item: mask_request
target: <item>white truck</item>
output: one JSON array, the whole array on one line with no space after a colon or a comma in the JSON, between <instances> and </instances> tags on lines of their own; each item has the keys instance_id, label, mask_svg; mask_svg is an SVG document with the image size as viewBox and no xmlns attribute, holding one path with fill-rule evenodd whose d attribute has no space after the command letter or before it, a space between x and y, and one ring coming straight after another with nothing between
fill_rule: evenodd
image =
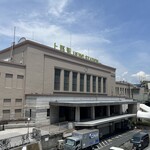
<instances>
[{"instance_id":1,"label":"white truck","mask_svg":"<svg viewBox=\"0 0 150 150\"><path fill-rule=\"evenodd\" d=\"M81 129L83 130L78 130L73 132L71 137L67 137L65 141L64 148L64 150L76 150L89 149L93 149L91 148L99 143L99 130L97 129Z\"/></svg>"}]
</instances>

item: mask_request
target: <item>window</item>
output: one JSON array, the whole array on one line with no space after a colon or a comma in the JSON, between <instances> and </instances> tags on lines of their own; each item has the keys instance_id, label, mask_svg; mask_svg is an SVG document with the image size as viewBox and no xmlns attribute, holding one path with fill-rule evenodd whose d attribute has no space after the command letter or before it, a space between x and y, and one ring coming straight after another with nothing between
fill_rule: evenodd
<instances>
[{"instance_id":1,"label":"window","mask_svg":"<svg viewBox=\"0 0 150 150\"><path fill-rule=\"evenodd\" d=\"M72 91L77 91L77 73L75 72L73 72L72 77Z\"/></svg>"},{"instance_id":2,"label":"window","mask_svg":"<svg viewBox=\"0 0 150 150\"><path fill-rule=\"evenodd\" d=\"M93 76L93 92L96 92L96 76Z\"/></svg>"},{"instance_id":3,"label":"window","mask_svg":"<svg viewBox=\"0 0 150 150\"><path fill-rule=\"evenodd\" d=\"M17 119L21 118L21 114L22 110L20 109L15 109L15 118Z\"/></svg>"},{"instance_id":4,"label":"window","mask_svg":"<svg viewBox=\"0 0 150 150\"><path fill-rule=\"evenodd\" d=\"M4 99L3 101L3 105L6 106L10 106L11 104L11 99Z\"/></svg>"},{"instance_id":5,"label":"window","mask_svg":"<svg viewBox=\"0 0 150 150\"><path fill-rule=\"evenodd\" d=\"M88 75L87 76L87 92L90 92L90 77L92 76Z\"/></svg>"},{"instance_id":6,"label":"window","mask_svg":"<svg viewBox=\"0 0 150 150\"><path fill-rule=\"evenodd\" d=\"M16 99L15 101L15 105L18 106L22 105L22 99Z\"/></svg>"},{"instance_id":7,"label":"window","mask_svg":"<svg viewBox=\"0 0 150 150\"><path fill-rule=\"evenodd\" d=\"M59 69L55 69L55 73L54 84L54 90L60 90L60 76L61 70Z\"/></svg>"},{"instance_id":8,"label":"window","mask_svg":"<svg viewBox=\"0 0 150 150\"><path fill-rule=\"evenodd\" d=\"M69 74L70 72L68 71L64 71L64 91L69 91Z\"/></svg>"},{"instance_id":9,"label":"window","mask_svg":"<svg viewBox=\"0 0 150 150\"><path fill-rule=\"evenodd\" d=\"M17 75L17 79L23 79L25 77L22 75Z\"/></svg>"},{"instance_id":10,"label":"window","mask_svg":"<svg viewBox=\"0 0 150 150\"><path fill-rule=\"evenodd\" d=\"M106 78L103 78L103 93L106 93Z\"/></svg>"},{"instance_id":11,"label":"window","mask_svg":"<svg viewBox=\"0 0 150 150\"><path fill-rule=\"evenodd\" d=\"M3 120L9 120L10 118L10 110L3 110Z\"/></svg>"},{"instance_id":12,"label":"window","mask_svg":"<svg viewBox=\"0 0 150 150\"><path fill-rule=\"evenodd\" d=\"M5 87L7 88L11 88L12 86L12 84L13 74L5 74Z\"/></svg>"},{"instance_id":13,"label":"window","mask_svg":"<svg viewBox=\"0 0 150 150\"><path fill-rule=\"evenodd\" d=\"M101 77L98 77L98 92L101 93Z\"/></svg>"},{"instance_id":14,"label":"window","mask_svg":"<svg viewBox=\"0 0 150 150\"><path fill-rule=\"evenodd\" d=\"M83 92L84 90L84 74L80 74L80 92Z\"/></svg>"},{"instance_id":15,"label":"window","mask_svg":"<svg viewBox=\"0 0 150 150\"><path fill-rule=\"evenodd\" d=\"M13 74L5 74L5 78L13 78Z\"/></svg>"},{"instance_id":16,"label":"window","mask_svg":"<svg viewBox=\"0 0 150 150\"><path fill-rule=\"evenodd\" d=\"M22 89L23 87L23 82L24 76L22 75L17 75L17 87L18 89Z\"/></svg>"},{"instance_id":17,"label":"window","mask_svg":"<svg viewBox=\"0 0 150 150\"><path fill-rule=\"evenodd\" d=\"M47 117L51 116L50 115L50 109L47 109Z\"/></svg>"}]
</instances>

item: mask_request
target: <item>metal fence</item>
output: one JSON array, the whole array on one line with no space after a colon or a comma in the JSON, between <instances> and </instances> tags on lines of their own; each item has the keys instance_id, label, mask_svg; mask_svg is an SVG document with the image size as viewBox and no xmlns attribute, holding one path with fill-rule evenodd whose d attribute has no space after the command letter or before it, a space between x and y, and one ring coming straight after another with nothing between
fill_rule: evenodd
<instances>
[{"instance_id":1,"label":"metal fence","mask_svg":"<svg viewBox=\"0 0 150 150\"><path fill-rule=\"evenodd\" d=\"M34 132L25 134L17 136L16 136L9 138L0 140L0 150L6 150L11 149L25 145L30 144L37 142L41 140L41 131L37 129L33 129L33 131Z\"/></svg>"},{"instance_id":2,"label":"metal fence","mask_svg":"<svg viewBox=\"0 0 150 150\"><path fill-rule=\"evenodd\" d=\"M41 130L42 130L49 132L51 134L59 132L62 132L67 130L71 128L73 128L73 123L69 122L65 121L67 122L62 122L50 125L45 125L39 124L35 127Z\"/></svg>"}]
</instances>

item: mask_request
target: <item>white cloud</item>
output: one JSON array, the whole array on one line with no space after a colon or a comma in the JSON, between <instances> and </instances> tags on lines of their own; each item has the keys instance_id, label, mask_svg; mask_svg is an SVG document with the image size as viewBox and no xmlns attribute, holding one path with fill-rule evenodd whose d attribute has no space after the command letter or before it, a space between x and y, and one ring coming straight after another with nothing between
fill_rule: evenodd
<instances>
[{"instance_id":1,"label":"white cloud","mask_svg":"<svg viewBox=\"0 0 150 150\"><path fill-rule=\"evenodd\" d=\"M64 10L67 5L69 0L50 0L48 1L49 3L49 13L57 17L61 16L60 15Z\"/></svg>"},{"instance_id":2,"label":"white cloud","mask_svg":"<svg viewBox=\"0 0 150 150\"><path fill-rule=\"evenodd\" d=\"M130 75L135 78L137 78L135 79L141 81L146 80L150 80L150 74L146 74L144 71L140 71L135 74Z\"/></svg>"}]
</instances>

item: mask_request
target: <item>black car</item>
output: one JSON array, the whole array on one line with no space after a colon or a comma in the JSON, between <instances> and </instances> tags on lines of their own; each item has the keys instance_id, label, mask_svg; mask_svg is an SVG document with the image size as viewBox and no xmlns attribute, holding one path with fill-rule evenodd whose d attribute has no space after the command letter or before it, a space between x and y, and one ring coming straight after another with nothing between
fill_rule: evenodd
<instances>
[{"instance_id":1,"label":"black car","mask_svg":"<svg viewBox=\"0 0 150 150\"><path fill-rule=\"evenodd\" d=\"M149 144L149 134L143 131L139 132L134 135L133 136L131 140L130 141L132 144L133 142L133 148L136 148L136 150L141 150L148 146Z\"/></svg>"}]
</instances>

